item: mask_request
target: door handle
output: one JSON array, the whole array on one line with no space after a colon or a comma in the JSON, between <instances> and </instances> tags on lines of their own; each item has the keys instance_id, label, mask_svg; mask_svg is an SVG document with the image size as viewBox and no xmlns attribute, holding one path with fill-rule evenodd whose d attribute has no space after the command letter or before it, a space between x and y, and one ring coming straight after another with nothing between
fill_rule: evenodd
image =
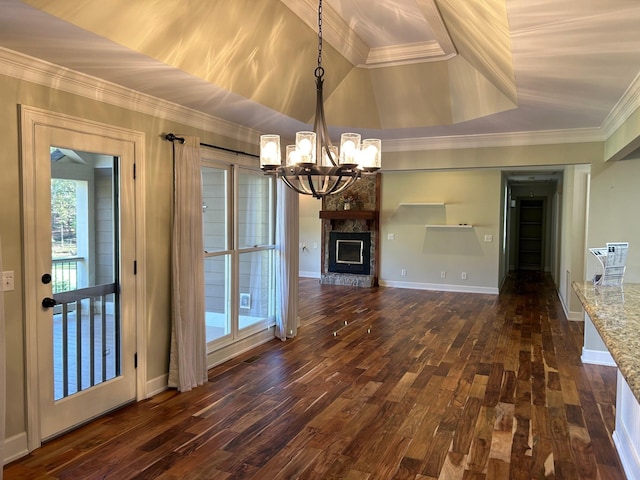
<instances>
[{"instance_id":1,"label":"door handle","mask_svg":"<svg viewBox=\"0 0 640 480\"><path fill-rule=\"evenodd\" d=\"M42 301L42 307L47 308L51 308L57 305L57 301L54 299L49 297L45 297Z\"/></svg>"}]
</instances>

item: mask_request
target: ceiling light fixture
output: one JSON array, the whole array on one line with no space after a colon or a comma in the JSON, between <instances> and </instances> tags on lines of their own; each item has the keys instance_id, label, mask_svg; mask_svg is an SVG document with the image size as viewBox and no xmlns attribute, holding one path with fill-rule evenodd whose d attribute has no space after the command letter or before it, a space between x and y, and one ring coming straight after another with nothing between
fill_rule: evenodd
<instances>
[{"instance_id":1,"label":"ceiling light fixture","mask_svg":"<svg viewBox=\"0 0 640 480\"><path fill-rule=\"evenodd\" d=\"M318 62L314 73L316 81L316 107L313 131L296 132L296 144L287 146L285 152L285 163L282 165L280 135L262 135L260 139L260 156L261 168L265 173L274 175L282 179L286 185L300 194L311 195L316 198L340 193L352 186L362 173L374 173L381 168L381 139L366 139L361 142L361 135L356 133L343 133L341 137L340 150L333 145L329 136L325 118L323 96L324 69L322 65L322 0L318 4Z\"/></svg>"}]
</instances>

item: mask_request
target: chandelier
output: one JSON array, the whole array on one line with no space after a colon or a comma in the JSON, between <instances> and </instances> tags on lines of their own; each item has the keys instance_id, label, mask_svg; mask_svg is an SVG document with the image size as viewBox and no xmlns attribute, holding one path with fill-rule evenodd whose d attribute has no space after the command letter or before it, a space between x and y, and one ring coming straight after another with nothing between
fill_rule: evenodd
<instances>
[{"instance_id":1,"label":"chandelier","mask_svg":"<svg viewBox=\"0 0 640 480\"><path fill-rule=\"evenodd\" d=\"M286 145L284 165L282 161L279 135L261 135L260 140L260 160L261 168L265 173L277 176L289 187L300 194L309 195L318 198L340 193L350 188L363 173L373 173L381 168L381 139L366 139L361 142L361 135L356 133L345 133L341 135L340 149L333 145L329 136L324 110L323 92L324 70L322 66L322 0L318 6L318 62L314 72L316 85L316 105L313 131L297 131L295 145Z\"/></svg>"}]
</instances>

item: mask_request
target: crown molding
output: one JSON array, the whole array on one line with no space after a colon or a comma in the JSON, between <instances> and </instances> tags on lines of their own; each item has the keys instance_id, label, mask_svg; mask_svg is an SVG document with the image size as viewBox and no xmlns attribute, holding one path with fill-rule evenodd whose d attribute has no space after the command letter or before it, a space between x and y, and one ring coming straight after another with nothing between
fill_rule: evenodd
<instances>
[{"instance_id":1,"label":"crown molding","mask_svg":"<svg viewBox=\"0 0 640 480\"><path fill-rule=\"evenodd\" d=\"M0 74L109 104L207 131L227 137L257 144L261 132L149 95L88 75L8 49L0 46Z\"/></svg>"},{"instance_id":2,"label":"crown molding","mask_svg":"<svg viewBox=\"0 0 640 480\"><path fill-rule=\"evenodd\" d=\"M60 66L4 48L0 46L0 74L63 91L80 96L207 131L227 137L257 144L261 132L185 107L145 94ZM388 152L515 146L593 142L604 141L640 107L640 75L638 75L599 128L520 132L474 135L463 135L383 140L383 149Z\"/></svg>"},{"instance_id":3,"label":"crown molding","mask_svg":"<svg viewBox=\"0 0 640 480\"><path fill-rule=\"evenodd\" d=\"M602 124L602 128L605 133L605 137L608 138L636 111L640 108L640 74L638 74L631 83L620 99L612 109Z\"/></svg>"},{"instance_id":4,"label":"crown molding","mask_svg":"<svg viewBox=\"0 0 640 480\"><path fill-rule=\"evenodd\" d=\"M376 68L400 65L411 63L418 63L447 60L454 57L458 54L454 51L450 53L445 52L438 41L424 42L375 48L371 48L365 64L358 65L358 67L367 68Z\"/></svg>"},{"instance_id":5,"label":"crown molding","mask_svg":"<svg viewBox=\"0 0 640 480\"><path fill-rule=\"evenodd\" d=\"M423 11L435 37L435 41L396 45L386 47L370 48L353 30L330 5L326 4L322 8L329 14L323 15L323 37L341 54L355 66L362 68L378 68L413 63L448 60L458 55L455 47L437 7L433 1L429 0L425 2ZM317 0L282 0L280 1L313 30L317 31Z\"/></svg>"},{"instance_id":6,"label":"crown molding","mask_svg":"<svg viewBox=\"0 0 640 480\"><path fill-rule=\"evenodd\" d=\"M458 135L442 137L430 137L389 140L383 140L383 152L398 152L453 149L499 147L577 143L600 142L605 140L602 128L586 128L584 129L574 129L539 131L468 135Z\"/></svg>"}]
</instances>

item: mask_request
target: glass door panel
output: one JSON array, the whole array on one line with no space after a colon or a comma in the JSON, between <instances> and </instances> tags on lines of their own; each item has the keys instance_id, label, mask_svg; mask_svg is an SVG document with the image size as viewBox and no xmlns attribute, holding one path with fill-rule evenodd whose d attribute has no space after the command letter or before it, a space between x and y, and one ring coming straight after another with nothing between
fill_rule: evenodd
<instances>
[{"instance_id":1,"label":"glass door panel","mask_svg":"<svg viewBox=\"0 0 640 480\"><path fill-rule=\"evenodd\" d=\"M118 159L111 156L52 147L50 152L51 162L51 280L53 299L53 346L54 400L59 400L119 376L121 371L121 344L120 335L118 249L118 196L116 179Z\"/></svg>"}]
</instances>

